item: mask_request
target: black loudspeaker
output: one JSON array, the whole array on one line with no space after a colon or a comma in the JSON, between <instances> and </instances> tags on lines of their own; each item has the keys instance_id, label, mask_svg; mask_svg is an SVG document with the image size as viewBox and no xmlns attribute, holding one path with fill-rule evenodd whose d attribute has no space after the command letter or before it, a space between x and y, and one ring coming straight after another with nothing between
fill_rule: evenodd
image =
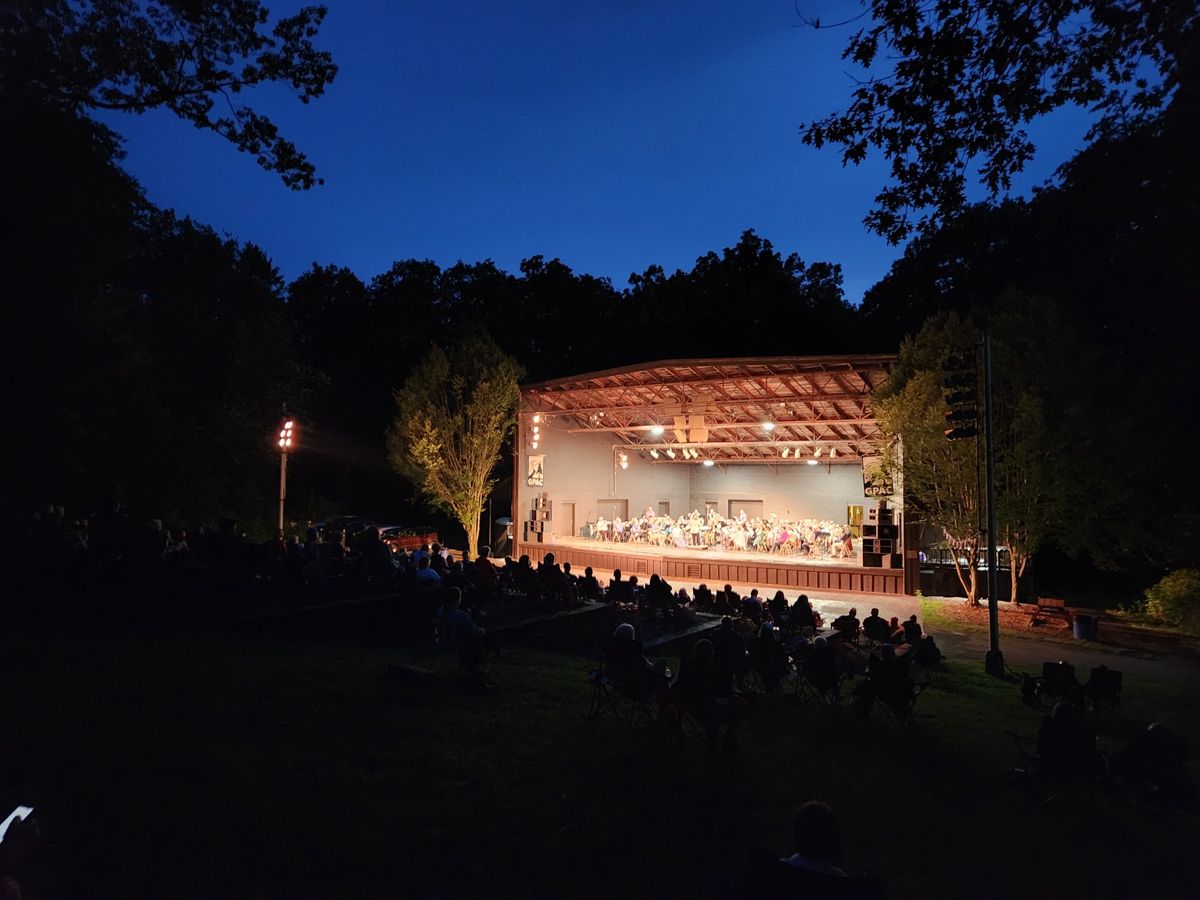
<instances>
[{"instance_id":1,"label":"black loudspeaker","mask_svg":"<svg viewBox=\"0 0 1200 900\"><path fill-rule=\"evenodd\" d=\"M883 563L883 557L882 553L865 552L864 551L862 565L865 567L873 567L875 568L882 567Z\"/></svg>"},{"instance_id":2,"label":"black loudspeaker","mask_svg":"<svg viewBox=\"0 0 1200 900\"><path fill-rule=\"evenodd\" d=\"M895 569L903 569L903 553L892 553L890 556L891 563L890 568Z\"/></svg>"},{"instance_id":3,"label":"black loudspeaker","mask_svg":"<svg viewBox=\"0 0 1200 900\"><path fill-rule=\"evenodd\" d=\"M874 538L878 536L878 526L876 525L867 524L862 526L862 538Z\"/></svg>"},{"instance_id":4,"label":"black loudspeaker","mask_svg":"<svg viewBox=\"0 0 1200 900\"><path fill-rule=\"evenodd\" d=\"M878 525L879 537L888 539L897 540L899 537L899 526L891 523L885 523Z\"/></svg>"}]
</instances>

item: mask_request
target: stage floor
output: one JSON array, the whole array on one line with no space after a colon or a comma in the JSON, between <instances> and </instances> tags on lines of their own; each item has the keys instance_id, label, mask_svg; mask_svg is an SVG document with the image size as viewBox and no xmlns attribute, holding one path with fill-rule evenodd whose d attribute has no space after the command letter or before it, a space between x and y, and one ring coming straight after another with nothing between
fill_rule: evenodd
<instances>
[{"instance_id":1,"label":"stage floor","mask_svg":"<svg viewBox=\"0 0 1200 900\"><path fill-rule=\"evenodd\" d=\"M675 546L657 546L639 543L606 542L588 538L554 536L548 536L548 543L594 552L605 552L626 555L671 559L703 560L744 565L761 565L765 564L856 567L860 567L861 539L855 539L855 556L850 558L830 558L796 555L763 553L754 551L739 551L698 547L679 548Z\"/></svg>"}]
</instances>

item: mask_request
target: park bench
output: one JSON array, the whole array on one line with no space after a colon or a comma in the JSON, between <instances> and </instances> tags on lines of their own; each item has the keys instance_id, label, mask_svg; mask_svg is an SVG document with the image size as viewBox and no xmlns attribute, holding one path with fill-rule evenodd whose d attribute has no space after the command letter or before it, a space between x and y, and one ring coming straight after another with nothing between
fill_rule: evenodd
<instances>
[{"instance_id":1,"label":"park bench","mask_svg":"<svg viewBox=\"0 0 1200 900\"><path fill-rule=\"evenodd\" d=\"M1058 618L1064 618L1068 616L1065 600L1061 598L1043 597L1038 597L1031 613L1030 625L1046 624L1051 616Z\"/></svg>"}]
</instances>

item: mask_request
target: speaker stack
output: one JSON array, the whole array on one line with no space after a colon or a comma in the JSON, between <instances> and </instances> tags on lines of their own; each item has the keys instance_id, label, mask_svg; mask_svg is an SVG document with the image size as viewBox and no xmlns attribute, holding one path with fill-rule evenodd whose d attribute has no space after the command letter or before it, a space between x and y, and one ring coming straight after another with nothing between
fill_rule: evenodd
<instances>
[{"instance_id":1,"label":"speaker stack","mask_svg":"<svg viewBox=\"0 0 1200 900\"><path fill-rule=\"evenodd\" d=\"M534 499L530 518L525 524L525 541L541 543L545 541L546 525L551 519L551 502L547 498L547 494L543 493Z\"/></svg>"},{"instance_id":2,"label":"speaker stack","mask_svg":"<svg viewBox=\"0 0 1200 900\"><path fill-rule=\"evenodd\" d=\"M868 510L868 520L863 525L863 543L862 566L872 568L901 569L903 565L900 544L899 525L893 521L893 510L882 501L878 507Z\"/></svg>"}]
</instances>

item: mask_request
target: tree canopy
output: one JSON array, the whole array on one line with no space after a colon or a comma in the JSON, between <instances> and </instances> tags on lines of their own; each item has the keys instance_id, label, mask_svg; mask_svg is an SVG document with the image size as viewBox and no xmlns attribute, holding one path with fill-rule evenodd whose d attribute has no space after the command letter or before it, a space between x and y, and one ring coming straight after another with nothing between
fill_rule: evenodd
<instances>
[{"instance_id":1,"label":"tree canopy","mask_svg":"<svg viewBox=\"0 0 1200 900\"><path fill-rule=\"evenodd\" d=\"M242 151L253 155L260 166L276 173L293 189L308 188L319 182L313 165L294 143L282 136L274 122L245 102L242 93L266 82L287 85L302 104L321 96L338 71L329 52L316 49L313 42L326 13L324 6L310 6L271 22L269 10L258 0L209 0L202 2L115 0L53 0L48 3L19 1L0 9L0 56L4 61L1 77L7 90L27 89L44 101L71 110L116 110L140 113L162 107L200 128L214 131Z\"/></svg>"},{"instance_id":2,"label":"tree canopy","mask_svg":"<svg viewBox=\"0 0 1200 900\"><path fill-rule=\"evenodd\" d=\"M864 222L894 244L909 238L914 227L927 234L956 217L965 206L969 181L976 180L993 200L1007 191L1036 151L1027 127L1038 116L1068 105L1088 107L1099 115L1089 137L1094 140L1149 118L1167 103L1193 66L1200 10L1194 0L1038 0L1017 4L1002 0L950 0L922 4L914 0L863 0L863 13L838 25L864 24L850 36L842 57L862 71L845 109L808 123L803 130L803 141L818 148L830 143L841 147L843 163L859 164L875 149L890 162L890 182L882 188ZM815 27L831 27L813 19Z\"/></svg>"}]
</instances>

